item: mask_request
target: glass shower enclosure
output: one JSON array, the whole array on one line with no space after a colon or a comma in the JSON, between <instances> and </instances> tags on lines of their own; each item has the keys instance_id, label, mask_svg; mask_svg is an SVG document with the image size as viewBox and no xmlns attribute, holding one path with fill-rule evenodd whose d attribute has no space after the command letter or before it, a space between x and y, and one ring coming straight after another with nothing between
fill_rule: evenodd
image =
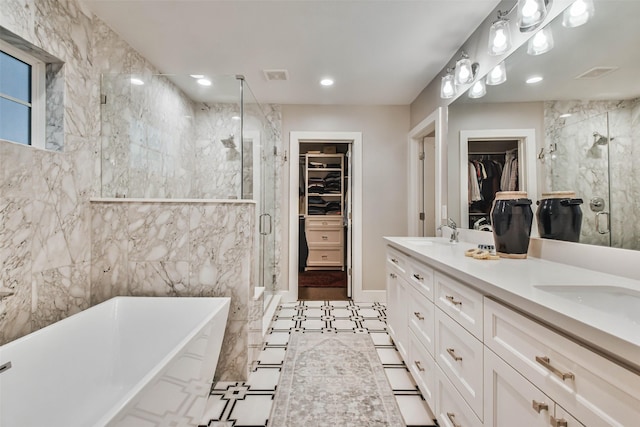
<instances>
[{"instance_id":1,"label":"glass shower enclosure","mask_svg":"<svg viewBox=\"0 0 640 427\"><path fill-rule=\"evenodd\" d=\"M256 201L256 225L253 275L256 286L272 292L275 286L276 225L274 221L276 205L276 156L273 149L279 144L279 130L274 127L265 110L256 100L243 77L230 75L204 76L148 74L102 74L101 90L101 196L107 198L200 199L247 199Z\"/></svg>"},{"instance_id":2,"label":"glass shower enclosure","mask_svg":"<svg viewBox=\"0 0 640 427\"><path fill-rule=\"evenodd\" d=\"M580 242L629 249L640 250L640 224L629 219L636 218L640 209L640 175L637 166L640 155L640 99L619 101L598 101L563 103L563 110L572 112L568 117L553 117L547 113L545 126L548 151L543 157L548 166L546 187L554 191L576 191L576 197L583 199L582 211L583 217ZM549 108L547 112L559 109Z\"/></svg>"}]
</instances>

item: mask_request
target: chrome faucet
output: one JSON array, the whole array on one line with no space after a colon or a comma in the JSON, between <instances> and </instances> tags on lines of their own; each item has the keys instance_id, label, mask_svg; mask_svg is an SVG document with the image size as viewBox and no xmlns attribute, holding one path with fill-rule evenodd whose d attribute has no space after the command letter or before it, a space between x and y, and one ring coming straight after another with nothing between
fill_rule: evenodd
<instances>
[{"instance_id":1,"label":"chrome faucet","mask_svg":"<svg viewBox=\"0 0 640 427\"><path fill-rule=\"evenodd\" d=\"M459 242L458 238L459 232L456 223L451 218L447 218L447 223L446 225L451 229L450 242L453 243L457 243ZM436 229L441 230L444 226L443 224Z\"/></svg>"}]
</instances>

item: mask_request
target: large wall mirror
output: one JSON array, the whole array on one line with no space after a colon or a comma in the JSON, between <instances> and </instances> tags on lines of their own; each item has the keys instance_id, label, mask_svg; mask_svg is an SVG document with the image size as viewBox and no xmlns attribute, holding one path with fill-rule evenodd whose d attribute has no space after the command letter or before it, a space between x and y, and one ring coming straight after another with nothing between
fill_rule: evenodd
<instances>
[{"instance_id":1,"label":"large wall mirror","mask_svg":"<svg viewBox=\"0 0 640 427\"><path fill-rule=\"evenodd\" d=\"M449 213L462 224L469 224L470 219L461 217L470 210L460 206L466 199L460 177L468 164L461 156L461 136L464 132L494 129L527 129L535 131L535 155L526 159L527 163L536 173L535 188L527 188L530 198L538 200L543 192L558 191L572 191L585 202L581 205L583 215L580 243L640 250L640 120L640 27L637 23L640 12L640 0L594 0L594 16L584 25L570 28L564 26L562 13L544 28L551 31L555 46L549 51L539 55L529 55L527 42L505 60L507 81L499 85L488 86L486 95L476 100L463 93L449 108L448 166L449 170ZM507 152L513 148L498 138L494 150L487 141L478 145L477 155L490 157L493 152ZM535 76L543 78L534 84L525 82Z\"/></svg>"}]
</instances>

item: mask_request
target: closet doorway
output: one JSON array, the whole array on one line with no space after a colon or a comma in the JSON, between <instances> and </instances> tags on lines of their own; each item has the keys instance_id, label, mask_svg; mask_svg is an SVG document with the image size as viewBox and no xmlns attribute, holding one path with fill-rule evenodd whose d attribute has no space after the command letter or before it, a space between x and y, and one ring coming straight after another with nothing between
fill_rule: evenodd
<instances>
[{"instance_id":1,"label":"closet doorway","mask_svg":"<svg viewBox=\"0 0 640 427\"><path fill-rule=\"evenodd\" d=\"M490 210L497 191L526 191L535 205L537 198L537 190L535 156L535 129L501 129L493 130L460 131L460 214L461 223L459 227L487 231L491 231ZM533 228L538 231L534 223Z\"/></svg>"},{"instance_id":2,"label":"closet doorway","mask_svg":"<svg viewBox=\"0 0 640 427\"><path fill-rule=\"evenodd\" d=\"M295 133L291 133L290 213L290 231L289 260L290 296L300 300L346 300L357 297L361 289L361 226L360 222L361 188L355 181L359 180L361 168L357 159L361 138L340 138L355 133ZM335 134L335 138L327 138L328 134Z\"/></svg>"}]
</instances>

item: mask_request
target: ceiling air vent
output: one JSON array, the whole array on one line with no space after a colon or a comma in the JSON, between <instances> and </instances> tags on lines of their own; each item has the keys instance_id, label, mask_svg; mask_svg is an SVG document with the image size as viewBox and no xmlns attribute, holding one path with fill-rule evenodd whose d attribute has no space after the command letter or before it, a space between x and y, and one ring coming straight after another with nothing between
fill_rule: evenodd
<instances>
[{"instance_id":1,"label":"ceiling air vent","mask_svg":"<svg viewBox=\"0 0 640 427\"><path fill-rule=\"evenodd\" d=\"M289 76L288 75L288 71L283 69L279 70L275 69L273 70L263 70L265 77L267 81L284 81L288 80Z\"/></svg>"},{"instance_id":2,"label":"ceiling air vent","mask_svg":"<svg viewBox=\"0 0 640 427\"><path fill-rule=\"evenodd\" d=\"M595 67L590 69L583 73L577 76L576 79L595 79L600 78L618 69L618 67Z\"/></svg>"}]
</instances>

